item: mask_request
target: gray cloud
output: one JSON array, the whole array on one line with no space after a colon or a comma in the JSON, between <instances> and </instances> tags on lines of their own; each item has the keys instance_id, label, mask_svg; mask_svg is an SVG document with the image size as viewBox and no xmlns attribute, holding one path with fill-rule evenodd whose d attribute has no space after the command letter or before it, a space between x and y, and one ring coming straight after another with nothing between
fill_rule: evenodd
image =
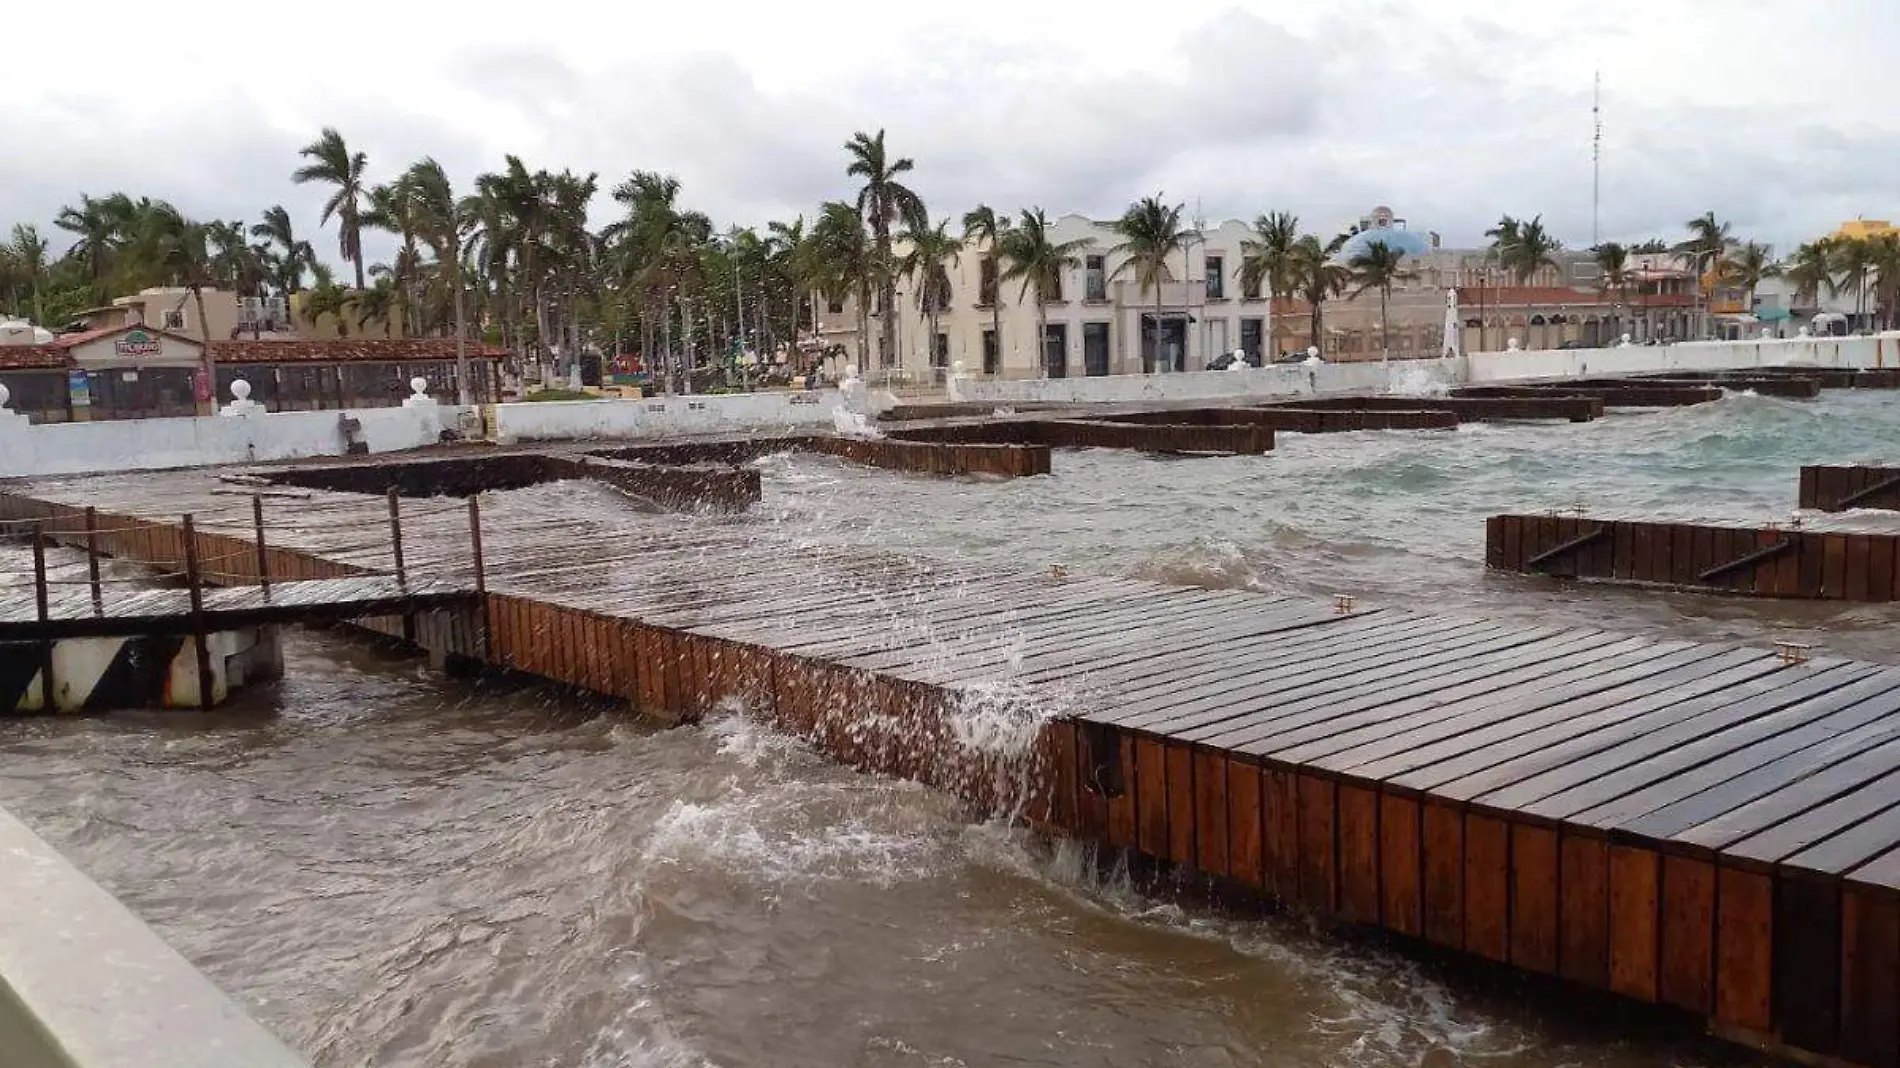
<instances>
[{"instance_id":1,"label":"gray cloud","mask_svg":"<svg viewBox=\"0 0 1900 1068\"><path fill-rule=\"evenodd\" d=\"M264 106L231 92L129 120L121 110L56 92L0 113L0 143L34 148L0 155L0 220L45 222L80 193L119 189L168 198L205 217L248 218L281 201L312 231L321 195L289 184L297 149L323 125L338 125L384 178L418 156L436 155L462 184L513 150L531 165L600 172L603 193L633 168L669 171L682 178L685 202L720 219L752 223L813 210L821 200L849 195L842 145L855 129L888 128L892 151L918 160L914 183L938 214L953 216L975 203L1110 215L1150 191L1197 204L1210 220L1293 209L1316 231L1343 225L1377 202L1456 243L1472 243L1500 213L1541 214L1570 245L1587 244L1590 224L1589 83L1534 61L1544 55L1575 63L1570 43L1584 35L1610 43L1646 31L1586 8L1573 23L1516 28L1487 19L1430 19L1407 5L1362 2L1298 31L1240 10L1225 12L1156 47L1147 63L1106 62L1055 46L1000 45L979 35L940 33L863 73L843 73L794 89L762 84L734 57L700 52L589 69L542 45L460 50L436 72L442 92L380 96L362 83L318 83L307 98ZM1787 244L1884 205L1900 155L1892 125L1804 102L1670 104L1611 88L1605 96L1604 236L1676 235L1683 220L1709 209L1734 220L1738 232ZM1861 92L1876 94L1894 78L1884 67L1864 69ZM614 208L603 194L595 209L603 222ZM1865 36L1900 36L1876 21Z\"/></svg>"}]
</instances>

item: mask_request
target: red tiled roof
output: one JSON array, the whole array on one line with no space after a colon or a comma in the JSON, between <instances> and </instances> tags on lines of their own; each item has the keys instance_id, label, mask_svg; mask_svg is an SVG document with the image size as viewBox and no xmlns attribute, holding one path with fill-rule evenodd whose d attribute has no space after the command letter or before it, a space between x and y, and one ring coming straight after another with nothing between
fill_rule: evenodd
<instances>
[{"instance_id":1,"label":"red tiled roof","mask_svg":"<svg viewBox=\"0 0 1900 1068\"><path fill-rule=\"evenodd\" d=\"M199 340L177 332L138 324L112 326L56 336L50 344L56 348L69 349L96 340L136 330L157 336L168 337L194 345L202 344Z\"/></svg>"},{"instance_id":2,"label":"red tiled roof","mask_svg":"<svg viewBox=\"0 0 1900 1068\"><path fill-rule=\"evenodd\" d=\"M0 345L0 370L65 369L69 364L69 359L63 349L55 344L37 344L33 345Z\"/></svg>"},{"instance_id":3,"label":"red tiled roof","mask_svg":"<svg viewBox=\"0 0 1900 1068\"><path fill-rule=\"evenodd\" d=\"M222 364L322 363L363 362L400 362L455 359L455 340L439 338L405 339L365 339L342 338L313 340L256 340L212 341L209 346L213 360ZM471 359L501 359L507 355L504 350L479 343L470 343L466 350Z\"/></svg>"}]
</instances>

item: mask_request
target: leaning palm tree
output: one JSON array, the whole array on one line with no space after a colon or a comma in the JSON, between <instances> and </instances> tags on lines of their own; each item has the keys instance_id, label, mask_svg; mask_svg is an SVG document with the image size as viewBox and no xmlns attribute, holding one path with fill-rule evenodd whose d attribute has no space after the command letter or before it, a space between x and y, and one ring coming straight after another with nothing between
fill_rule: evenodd
<instances>
[{"instance_id":1,"label":"leaning palm tree","mask_svg":"<svg viewBox=\"0 0 1900 1068\"><path fill-rule=\"evenodd\" d=\"M985 260L992 274L992 286L987 290L979 293L979 299L990 305L993 335L999 365L1004 348L1000 316L1001 306L999 297L1004 266L1001 253L1001 240L1011 227L1010 219L1007 214L1000 215L987 205L979 205L962 216L965 243L979 244L986 249Z\"/></svg>"},{"instance_id":2,"label":"leaning palm tree","mask_svg":"<svg viewBox=\"0 0 1900 1068\"><path fill-rule=\"evenodd\" d=\"M1855 296L1855 311L1858 328L1864 325L1864 318L1867 312L1867 285L1876 268L1874 248L1870 241L1858 238L1834 241L1832 251L1833 269L1841 278L1840 290L1852 290Z\"/></svg>"},{"instance_id":3,"label":"leaning palm tree","mask_svg":"<svg viewBox=\"0 0 1900 1068\"><path fill-rule=\"evenodd\" d=\"M1390 361L1388 305L1391 289L1396 282L1416 277L1416 273L1403 266L1404 253L1380 240L1374 240L1350 258L1347 263L1356 286L1354 296L1375 288L1380 292L1382 361Z\"/></svg>"},{"instance_id":4,"label":"leaning palm tree","mask_svg":"<svg viewBox=\"0 0 1900 1068\"><path fill-rule=\"evenodd\" d=\"M264 211L261 222L251 228L252 236L262 239L282 251L272 257L277 283L286 301L301 288L304 271L313 268L316 262L314 251L310 243L296 237L287 210L280 204Z\"/></svg>"},{"instance_id":5,"label":"leaning palm tree","mask_svg":"<svg viewBox=\"0 0 1900 1068\"><path fill-rule=\"evenodd\" d=\"M892 227L897 222L920 223L924 216L923 204L918 195L898 180L900 176L914 169L914 161L908 158L890 160L887 154L884 129L880 129L874 137L858 131L844 147L851 158L846 174L865 180L855 200L859 214L872 229L875 277L882 314L881 329L881 360L889 360L895 356L896 311L894 307L896 272L892 252Z\"/></svg>"},{"instance_id":6,"label":"leaning palm tree","mask_svg":"<svg viewBox=\"0 0 1900 1068\"><path fill-rule=\"evenodd\" d=\"M937 366L936 346L941 313L950 307L952 286L946 265L962 251L963 241L947 231L948 221L941 221L934 227L916 225L920 220L915 220L902 236L908 251L899 265L900 273L915 282L918 307L925 313L929 326L927 365Z\"/></svg>"},{"instance_id":7,"label":"leaning palm tree","mask_svg":"<svg viewBox=\"0 0 1900 1068\"><path fill-rule=\"evenodd\" d=\"M1558 265L1554 253L1562 248L1561 242L1547 232L1539 215L1527 221L1518 221L1514 239L1508 251L1506 265L1516 277L1520 285L1528 285L1538 272L1546 267L1554 268Z\"/></svg>"},{"instance_id":8,"label":"leaning palm tree","mask_svg":"<svg viewBox=\"0 0 1900 1068\"><path fill-rule=\"evenodd\" d=\"M1837 293L1839 289L1835 272L1836 254L1834 241L1824 238L1816 241L1800 244L1780 268L1794 290L1795 300L1811 307L1818 305L1822 292Z\"/></svg>"},{"instance_id":9,"label":"leaning palm tree","mask_svg":"<svg viewBox=\"0 0 1900 1068\"><path fill-rule=\"evenodd\" d=\"M361 215L362 224L386 231L398 238L399 245L389 271L396 290L402 332L405 336L420 319L418 290L421 274L420 234L414 200L405 177L399 177L394 182L371 189L368 195L369 209Z\"/></svg>"},{"instance_id":10,"label":"leaning palm tree","mask_svg":"<svg viewBox=\"0 0 1900 1068\"><path fill-rule=\"evenodd\" d=\"M194 301L200 334L201 372L204 377L204 387L215 402L216 371L202 289L216 286L207 231L203 224L190 220L168 203L158 202L153 205L147 229L142 236L145 255L177 284L185 288Z\"/></svg>"},{"instance_id":11,"label":"leaning palm tree","mask_svg":"<svg viewBox=\"0 0 1900 1068\"><path fill-rule=\"evenodd\" d=\"M1042 208L1022 210L1019 223L999 234L1001 260L1008 266L998 281L1022 281L1019 300L1026 297L1031 286L1035 287L1038 318L1037 360L1041 375L1047 377L1049 366L1046 294L1058 287L1061 273L1076 266L1079 261L1076 253L1087 245L1087 240L1054 241L1050 233L1050 224Z\"/></svg>"},{"instance_id":12,"label":"leaning palm tree","mask_svg":"<svg viewBox=\"0 0 1900 1068\"><path fill-rule=\"evenodd\" d=\"M1293 273L1296 293L1307 302L1311 310L1311 345L1324 352L1322 307L1327 300L1343 293L1353 277L1350 268L1337 262L1337 255L1352 234L1342 233L1323 246L1315 235L1303 235L1295 245Z\"/></svg>"},{"instance_id":13,"label":"leaning palm tree","mask_svg":"<svg viewBox=\"0 0 1900 1068\"><path fill-rule=\"evenodd\" d=\"M366 191L364 177L367 161L365 152L350 152L340 133L334 127L325 127L317 140L303 147L298 155L313 161L293 172L292 179L297 183L321 182L335 187L322 209L320 225L328 223L334 216L339 222L339 254L354 266L356 290L365 289L365 267L361 243L362 214Z\"/></svg>"},{"instance_id":14,"label":"leaning palm tree","mask_svg":"<svg viewBox=\"0 0 1900 1068\"><path fill-rule=\"evenodd\" d=\"M462 235L469 216L466 206L455 197L451 183L441 165L432 158L425 157L406 171L402 183L409 196L418 235L433 251L444 272L452 304L458 386L458 403L465 405L474 403L468 358L462 259Z\"/></svg>"},{"instance_id":15,"label":"leaning palm tree","mask_svg":"<svg viewBox=\"0 0 1900 1068\"><path fill-rule=\"evenodd\" d=\"M1177 252L1182 252L1197 233L1180 225L1183 205L1166 206L1159 196L1149 196L1131 205L1111 227L1122 239L1109 253L1126 257L1115 271L1116 276L1131 267L1135 270L1139 287L1144 294L1152 287L1156 298L1154 324L1155 356L1157 367L1161 354L1162 283L1167 277L1166 259Z\"/></svg>"},{"instance_id":16,"label":"leaning palm tree","mask_svg":"<svg viewBox=\"0 0 1900 1068\"><path fill-rule=\"evenodd\" d=\"M1889 329L1900 324L1900 235L1889 233L1870 239L1873 266L1876 276L1874 292L1876 306Z\"/></svg>"},{"instance_id":17,"label":"leaning palm tree","mask_svg":"<svg viewBox=\"0 0 1900 1068\"><path fill-rule=\"evenodd\" d=\"M1297 217L1290 212L1278 211L1257 217L1253 225L1253 234L1242 243L1243 258L1240 277L1243 293L1257 295L1264 285L1269 297L1265 334L1269 353L1275 351L1273 309L1274 302L1291 297L1296 285L1294 250L1299 238Z\"/></svg>"},{"instance_id":18,"label":"leaning palm tree","mask_svg":"<svg viewBox=\"0 0 1900 1068\"><path fill-rule=\"evenodd\" d=\"M868 314L874 278L873 249L867 237L863 221L854 205L832 200L821 205L810 239L801 257L801 273L810 287L831 302L839 303L856 298L858 361L861 368L868 358Z\"/></svg>"},{"instance_id":19,"label":"leaning palm tree","mask_svg":"<svg viewBox=\"0 0 1900 1068\"><path fill-rule=\"evenodd\" d=\"M12 227L10 244L0 247L0 252L11 265L25 294L22 306L29 311L33 322L45 326L42 293L49 272L48 243L34 225L17 223Z\"/></svg>"},{"instance_id":20,"label":"leaning palm tree","mask_svg":"<svg viewBox=\"0 0 1900 1068\"><path fill-rule=\"evenodd\" d=\"M1686 240L1677 244L1673 250L1691 266L1697 277L1696 294L1698 309L1705 294L1704 281L1715 268L1732 243L1730 223L1719 221L1712 210L1684 224L1690 235Z\"/></svg>"},{"instance_id":21,"label":"leaning palm tree","mask_svg":"<svg viewBox=\"0 0 1900 1068\"><path fill-rule=\"evenodd\" d=\"M1773 261L1771 248L1755 241L1748 241L1734 249L1719 262L1716 269L1719 277L1728 284L1741 287L1744 291L1744 301L1746 309L1753 310L1757 287L1765 280L1780 273L1780 269Z\"/></svg>"},{"instance_id":22,"label":"leaning palm tree","mask_svg":"<svg viewBox=\"0 0 1900 1068\"><path fill-rule=\"evenodd\" d=\"M1629 250L1617 242L1604 242L1593 249L1593 258L1598 270L1598 291L1600 296L1606 293L1612 294L1616 302L1618 324L1619 328L1621 309L1628 288L1634 280L1634 273L1629 264Z\"/></svg>"},{"instance_id":23,"label":"leaning palm tree","mask_svg":"<svg viewBox=\"0 0 1900 1068\"><path fill-rule=\"evenodd\" d=\"M99 198L81 193L79 207L68 206L61 209L53 224L74 235L76 239L65 255L83 264L95 299L104 299L107 294L103 288L107 272L111 269L117 244L121 240L120 220L114 209L115 197Z\"/></svg>"}]
</instances>

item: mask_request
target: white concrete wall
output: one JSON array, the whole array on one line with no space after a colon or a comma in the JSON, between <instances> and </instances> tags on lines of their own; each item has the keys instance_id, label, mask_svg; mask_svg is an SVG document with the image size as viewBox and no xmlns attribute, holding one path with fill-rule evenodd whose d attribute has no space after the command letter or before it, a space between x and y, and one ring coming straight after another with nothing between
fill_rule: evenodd
<instances>
[{"instance_id":1,"label":"white concrete wall","mask_svg":"<svg viewBox=\"0 0 1900 1068\"><path fill-rule=\"evenodd\" d=\"M1260 397L1266 399L1358 392L1418 393L1448 385L1483 384L1683 370L1722 370L1782 366L1900 368L1900 332L1870 337L1820 338L1472 354L1467 358L1416 361L1279 365L1249 370L1014 381L972 378L955 383L956 399L979 403L1113 403Z\"/></svg>"},{"instance_id":2,"label":"white concrete wall","mask_svg":"<svg viewBox=\"0 0 1900 1068\"><path fill-rule=\"evenodd\" d=\"M119 420L31 425L0 412L0 477L172 468L344 454L345 442L339 428L339 416L346 414L361 422L360 435L372 452L387 452L437 443L442 428L455 425L458 409L449 406L417 408L384 408L202 417Z\"/></svg>"},{"instance_id":3,"label":"white concrete wall","mask_svg":"<svg viewBox=\"0 0 1900 1068\"><path fill-rule=\"evenodd\" d=\"M831 428L838 422L834 412L842 407L842 397L838 390L657 397L634 400L607 400L506 403L492 406L489 411L490 436L500 443L543 440L628 440L699 434Z\"/></svg>"},{"instance_id":4,"label":"white concrete wall","mask_svg":"<svg viewBox=\"0 0 1900 1068\"><path fill-rule=\"evenodd\" d=\"M0 892L7 905L0 913L0 1063L11 1068L292 1068L306 1063L232 1001L120 903L9 814L0 811Z\"/></svg>"}]
</instances>

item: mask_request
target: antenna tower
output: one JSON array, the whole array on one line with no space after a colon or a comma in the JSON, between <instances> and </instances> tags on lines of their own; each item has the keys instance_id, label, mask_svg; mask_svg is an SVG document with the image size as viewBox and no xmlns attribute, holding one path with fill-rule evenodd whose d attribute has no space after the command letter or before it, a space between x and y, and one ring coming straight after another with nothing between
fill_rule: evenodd
<instances>
[{"instance_id":1,"label":"antenna tower","mask_svg":"<svg viewBox=\"0 0 1900 1068\"><path fill-rule=\"evenodd\" d=\"M1599 224L1600 202L1600 171L1602 126L1601 115L1601 89L1600 70L1593 75L1593 105L1592 109L1593 125L1592 159L1593 171L1592 198L1592 247L1600 244Z\"/></svg>"}]
</instances>

